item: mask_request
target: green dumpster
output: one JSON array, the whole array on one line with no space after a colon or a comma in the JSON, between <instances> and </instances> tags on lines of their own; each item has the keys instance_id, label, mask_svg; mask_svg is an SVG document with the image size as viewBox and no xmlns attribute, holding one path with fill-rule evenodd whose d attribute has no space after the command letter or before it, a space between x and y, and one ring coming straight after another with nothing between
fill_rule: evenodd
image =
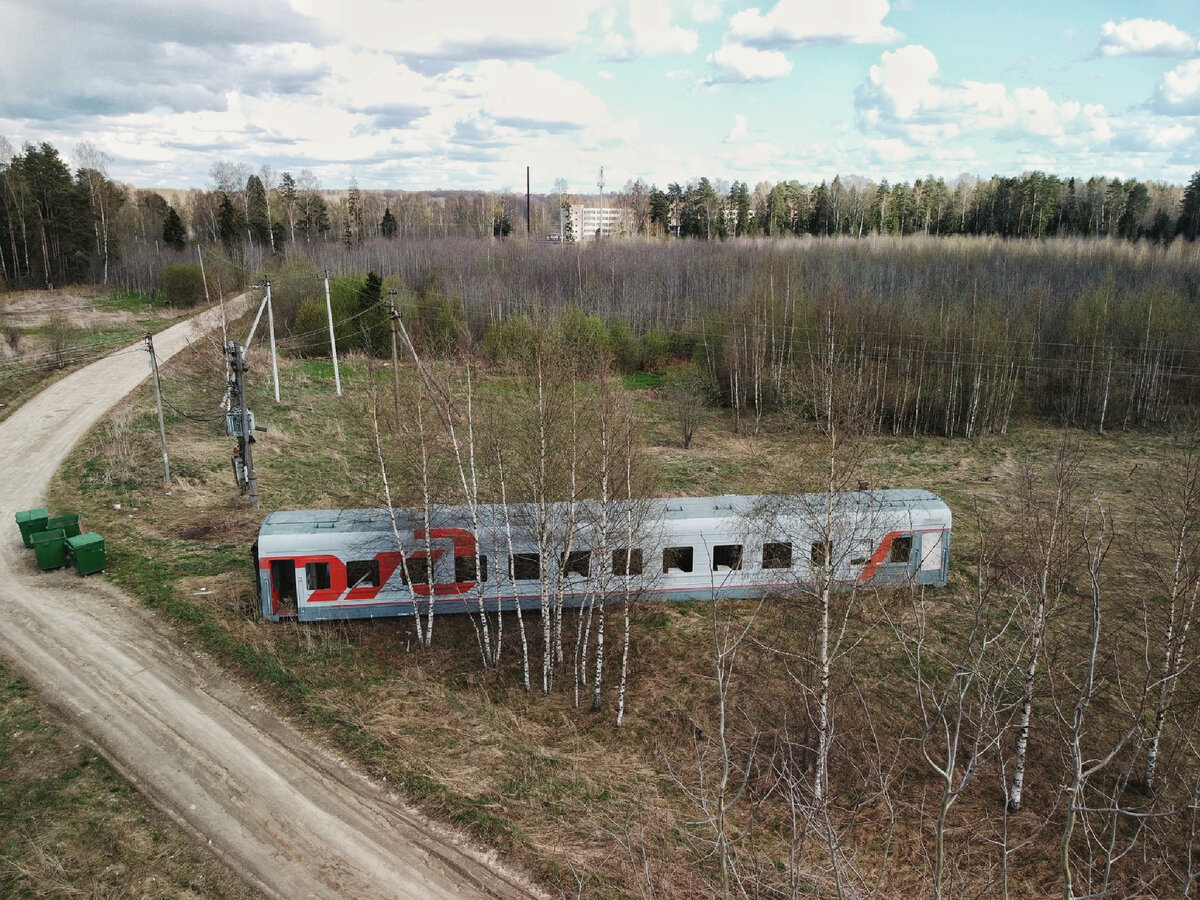
<instances>
[{"instance_id":1,"label":"green dumpster","mask_svg":"<svg viewBox=\"0 0 1200 900\"><path fill-rule=\"evenodd\" d=\"M24 546L28 548L32 547L32 537L34 533L45 531L49 515L48 508L38 508L16 512L15 518L21 533Z\"/></svg>"},{"instance_id":2,"label":"green dumpster","mask_svg":"<svg viewBox=\"0 0 1200 900\"><path fill-rule=\"evenodd\" d=\"M49 518L46 524L45 530L52 530L58 528L64 529L67 538L77 536L81 533L80 526L80 517L77 513L65 516Z\"/></svg>"},{"instance_id":3,"label":"green dumpster","mask_svg":"<svg viewBox=\"0 0 1200 900\"><path fill-rule=\"evenodd\" d=\"M65 530L61 528L35 533L31 538L33 547L39 568L44 571L63 567L66 563L66 537Z\"/></svg>"},{"instance_id":4,"label":"green dumpster","mask_svg":"<svg viewBox=\"0 0 1200 900\"><path fill-rule=\"evenodd\" d=\"M86 575L101 571L106 567L106 557L102 535L94 532L90 532L67 538L66 543L78 574Z\"/></svg>"}]
</instances>

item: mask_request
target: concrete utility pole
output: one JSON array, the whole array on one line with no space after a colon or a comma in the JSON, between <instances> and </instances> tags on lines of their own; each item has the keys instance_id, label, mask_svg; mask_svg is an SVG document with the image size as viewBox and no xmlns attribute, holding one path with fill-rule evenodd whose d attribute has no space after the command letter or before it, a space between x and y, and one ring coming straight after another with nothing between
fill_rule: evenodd
<instances>
[{"instance_id":1,"label":"concrete utility pole","mask_svg":"<svg viewBox=\"0 0 1200 900\"><path fill-rule=\"evenodd\" d=\"M164 468L164 482L168 487L171 483L168 454L165 434L165 427L162 403L160 377L151 332L145 332L145 339L155 383L157 412L160 435L162 456Z\"/></svg>"},{"instance_id":2,"label":"concrete utility pole","mask_svg":"<svg viewBox=\"0 0 1200 900\"><path fill-rule=\"evenodd\" d=\"M258 508L260 504L256 475L253 467L252 450L254 427L251 414L247 407L244 389L245 360L243 347L235 341L230 341L227 346L233 377L231 385L231 406L230 419L236 418L236 422L228 422L230 431L238 438L238 453L233 458L235 478L243 494L247 493L253 507ZM236 402L236 412L232 407Z\"/></svg>"},{"instance_id":3,"label":"concrete utility pole","mask_svg":"<svg viewBox=\"0 0 1200 900\"><path fill-rule=\"evenodd\" d=\"M327 268L325 271L324 283L327 306L328 321L331 346L331 355L335 379L336 395L341 397L342 393L338 363L330 294L329 277L329 272Z\"/></svg>"},{"instance_id":4,"label":"concrete utility pole","mask_svg":"<svg viewBox=\"0 0 1200 900\"><path fill-rule=\"evenodd\" d=\"M400 314L393 298L397 295L397 291L390 288L388 292L390 309L389 315L391 328L391 350L394 385L394 399L396 419L396 427L399 427L400 416L399 399L400 388L398 368L397 337L397 324L400 320Z\"/></svg>"},{"instance_id":5,"label":"concrete utility pole","mask_svg":"<svg viewBox=\"0 0 1200 900\"><path fill-rule=\"evenodd\" d=\"M274 385L274 395L276 404L280 402L277 356L273 320L273 310L271 304L271 284L270 280L265 280L265 296L259 307L247 338L243 346L247 348L251 347L261 318L265 309L268 315L268 321ZM253 288L257 288L261 285L252 285Z\"/></svg>"},{"instance_id":6,"label":"concrete utility pole","mask_svg":"<svg viewBox=\"0 0 1200 900\"><path fill-rule=\"evenodd\" d=\"M278 405L280 398L279 381L273 311L271 300L271 282L266 279L266 301L268 318L269 334L272 362L274 389L274 400Z\"/></svg>"}]
</instances>

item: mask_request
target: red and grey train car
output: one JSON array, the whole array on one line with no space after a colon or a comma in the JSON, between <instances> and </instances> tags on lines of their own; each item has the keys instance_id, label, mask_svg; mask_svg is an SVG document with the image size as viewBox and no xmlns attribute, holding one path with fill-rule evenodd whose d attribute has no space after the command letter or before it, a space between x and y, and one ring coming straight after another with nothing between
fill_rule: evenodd
<instances>
[{"instance_id":1,"label":"red and grey train car","mask_svg":"<svg viewBox=\"0 0 1200 900\"><path fill-rule=\"evenodd\" d=\"M476 507L440 507L427 518L411 510L361 509L281 511L266 516L253 551L263 615L270 619L322 620L409 615L415 610L454 613L485 610L538 609L547 593L569 605L634 594L648 600L705 600L715 597L743 598L787 593L831 578L841 585L911 583L944 587L948 577L952 514L940 497L928 491L907 489L782 496L727 496L648 500L627 509L611 504L605 516L597 504L553 504L543 512L531 504ZM554 534L554 550L542 559L535 534Z\"/></svg>"}]
</instances>

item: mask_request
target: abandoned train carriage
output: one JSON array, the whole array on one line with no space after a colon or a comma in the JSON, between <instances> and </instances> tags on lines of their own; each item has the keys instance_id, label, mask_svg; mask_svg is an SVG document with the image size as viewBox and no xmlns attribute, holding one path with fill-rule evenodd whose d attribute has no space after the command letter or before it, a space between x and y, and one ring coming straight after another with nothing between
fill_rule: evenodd
<instances>
[{"instance_id":1,"label":"abandoned train carriage","mask_svg":"<svg viewBox=\"0 0 1200 900\"><path fill-rule=\"evenodd\" d=\"M577 504L569 528L566 504L551 504L546 528L539 529L538 508L528 504L477 507L474 521L469 507L439 507L431 521L410 510L316 510L276 512L266 516L253 549L263 616L309 620L394 616L429 610L448 613L488 610L539 609L545 592L576 607L594 598L626 596L630 591L647 600L693 600L719 597L742 598L792 591L830 575L838 584L899 583L944 586L948 578L951 512L939 496L924 490L878 490L823 495L743 496L650 500L601 518L597 504ZM537 533L557 535L552 561L548 566L538 553Z\"/></svg>"}]
</instances>

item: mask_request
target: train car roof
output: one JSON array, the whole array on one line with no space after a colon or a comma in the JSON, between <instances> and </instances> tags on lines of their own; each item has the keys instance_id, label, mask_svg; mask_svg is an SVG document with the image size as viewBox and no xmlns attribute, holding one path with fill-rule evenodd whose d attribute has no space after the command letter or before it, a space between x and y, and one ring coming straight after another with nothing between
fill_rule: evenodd
<instances>
[{"instance_id":1,"label":"train car roof","mask_svg":"<svg viewBox=\"0 0 1200 900\"><path fill-rule=\"evenodd\" d=\"M685 498L653 498L646 501L650 517L664 523L683 520L711 520L762 513L784 516L810 515L825 510L828 494L800 495L727 495ZM263 521L260 536L358 532L388 532L394 526L385 508L368 509L334 509L288 510L272 512ZM938 495L923 489L884 489L882 490L843 492L835 495L834 508L839 515L855 511L864 511L920 513L923 521L950 524L950 510ZM460 526L471 519L468 507L438 506L434 513L432 526L442 524ZM426 527L424 517L416 510L396 509L395 526L402 531ZM481 521L489 523L498 517L499 506L481 505L479 510ZM527 517L536 508L531 504L511 504L513 516Z\"/></svg>"}]
</instances>

